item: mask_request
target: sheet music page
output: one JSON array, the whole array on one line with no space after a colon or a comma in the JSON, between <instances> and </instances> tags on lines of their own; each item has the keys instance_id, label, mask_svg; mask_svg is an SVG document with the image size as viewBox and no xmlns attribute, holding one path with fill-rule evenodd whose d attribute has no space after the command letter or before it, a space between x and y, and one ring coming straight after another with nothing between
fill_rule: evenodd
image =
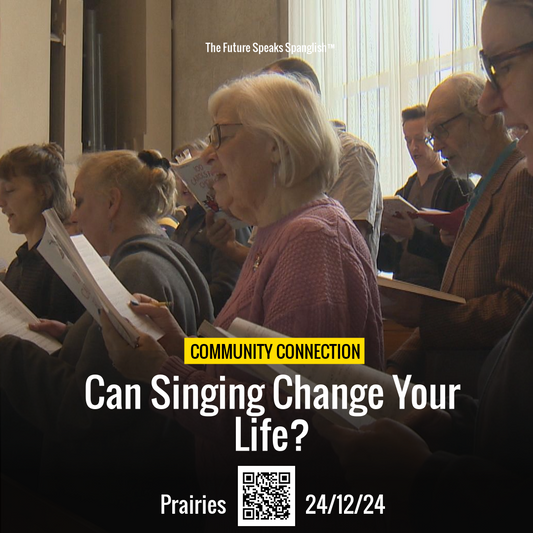
<instances>
[{"instance_id":1,"label":"sheet music page","mask_svg":"<svg viewBox=\"0 0 533 533\"><path fill-rule=\"evenodd\" d=\"M300 367L307 366L324 366L322 365L293 365L293 369L288 365L274 364L248 365L244 364L238 364L233 366L235 366L259 379L272 383L278 375L283 374L289 376L294 384L297 373L301 375L301 384L309 386L311 398L316 398L320 393L312 391L316 383L306 377L300 372ZM316 411L319 415L333 423L341 425L345 427L353 427L358 428L362 425L369 424L376 420L372 416L366 415L358 417L354 417L344 410L330 407L329 409L322 409ZM284 379L279 382L280 389L290 396L294 396L294 391L293 387L288 386ZM330 391L329 396L329 405L332 406L332 394Z\"/></svg>"},{"instance_id":2,"label":"sheet music page","mask_svg":"<svg viewBox=\"0 0 533 533\"><path fill-rule=\"evenodd\" d=\"M402 292L408 292L412 294L417 294L423 297L429 297L456 303L461 304L467 303L466 302L465 298L452 294L407 282L378 275L377 278L377 282L380 289L380 296L383 296L383 292L380 288L392 289L399 292L395 295L390 293L386 296L393 302L396 295L396 299L401 299Z\"/></svg>"},{"instance_id":3,"label":"sheet music page","mask_svg":"<svg viewBox=\"0 0 533 533\"><path fill-rule=\"evenodd\" d=\"M42 240L38 247L40 253L69 288L76 296L95 320L100 324L99 309L104 309L108 314L111 321L117 330L130 345L134 345L138 335L136 328L158 339L162 336L162 331L147 317L135 315L128 306L128 302L132 299L132 295L127 291L83 235L77 235L71 239L53 209L48 209L43 214L47 224Z\"/></svg>"},{"instance_id":4,"label":"sheet music page","mask_svg":"<svg viewBox=\"0 0 533 533\"><path fill-rule=\"evenodd\" d=\"M236 337L245 338L259 338L263 337L268 338L288 338L287 336L264 327L253 323L241 318L237 317L233 321L228 329L229 332Z\"/></svg>"},{"instance_id":5,"label":"sheet music page","mask_svg":"<svg viewBox=\"0 0 533 533\"><path fill-rule=\"evenodd\" d=\"M120 315L128 320L137 329L152 336L157 340L164 334L157 326L148 317L136 315L128 305L133 298L132 294L123 286L96 251L83 235L79 235L71 237L72 242L83 259L95 281L104 293L109 301Z\"/></svg>"},{"instance_id":6,"label":"sheet music page","mask_svg":"<svg viewBox=\"0 0 533 533\"><path fill-rule=\"evenodd\" d=\"M406 410L399 410L398 395L392 377L386 373L364 365L358 365L340 364L332 365L300 364L298 365L286 365L296 372L301 374L314 383L327 385L331 390L331 384L344 384L350 387L356 384L365 385L369 386L375 384L379 385L383 391L384 395L383 402L383 406L379 411L369 409L369 413L373 413L377 418L386 417L400 420L414 408L410 403L411 394L406 395ZM409 385L410 391L413 385ZM366 401L361 403L366 405Z\"/></svg>"},{"instance_id":7,"label":"sheet music page","mask_svg":"<svg viewBox=\"0 0 533 533\"><path fill-rule=\"evenodd\" d=\"M414 409L410 400L412 396L411 391L406 396L406 409L400 411L397 391L391 376L383 372L364 365L327 365L307 364L289 365L268 364L264 365L236 365L258 377L272 383L277 375L282 374L290 376L293 384L297 373L301 375L301 385L309 385L312 399L320 394L312 391L316 384L326 385L330 391L329 406L333 405L332 400L333 396L332 389L332 384L346 384L349 390L353 385L379 385L383 391L383 406L380 410L371 409L368 403L368 395L358 404L367 406L368 412L365 416L352 417L346 410L334 408L316 411L323 417L337 424L352 426L358 428L362 425L369 424L377 418L382 418L386 417L401 420ZM282 380L279 386L288 394L293 395L293 389ZM408 391L412 390L412 385L409 385Z\"/></svg>"},{"instance_id":8,"label":"sheet music page","mask_svg":"<svg viewBox=\"0 0 533 533\"><path fill-rule=\"evenodd\" d=\"M353 427L358 428L376 421L371 415L365 415L357 417L353 417L346 410L335 408L331 408L319 410L316 412L331 422L347 427ZM278 373L287 375L291 377L293 384L295 381L296 374L301 374L301 384L310 386L311 393L311 397L314 398L319 394L312 391L316 382L307 378L300 370L300 368L292 368L286 365L267 365L274 369ZM286 387L283 381L280 384L281 388L288 394L293 395L292 388ZM294 367L300 367L304 366L308 367L323 366L325 365L294 365ZM329 399L329 406L333 405L332 400L333 396L330 390ZM330 365L333 366L341 366L339 365Z\"/></svg>"},{"instance_id":9,"label":"sheet music page","mask_svg":"<svg viewBox=\"0 0 533 533\"><path fill-rule=\"evenodd\" d=\"M287 365L267 365L236 365L248 373L272 383L276 376L280 374L290 375L293 380L296 374L300 374L302 382L308 384L312 390L314 384L324 384L331 390L331 384L345 384L349 387L355 384L377 384L382 387L385 397L383 408L374 414L384 417L401 418L405 411L399 411L396 396L396 390L391 376L364 365L323 365L309 364ZM240 318L235 318L228 330L237 337L244 338L271 338L288 337L269 329ZM321 415L333 422L358 428L362 425L371 423L374 419L370 414L363 417L353 417L338 408L329 410L320 411ZM287 388L285 392L292 394L291 390Z\"/></svg>"},{"instance_id":10,"label":"sheet music page","mask_svg":"<svg viewBox=\"0 0 533 533\"><path fill-rule=\"evenodd\" d=\"M28 324L39 322L38 318L0 281L0 336L9 334L30 341L44 349L50 354L61 348L61 343L47 334L32 331L28 329Z\"/></svg>"},{"instance_id":11,"label":"sheet music page","mask_svg":"<svg viewBox=\"0 0 533 533\"><path fill-rule=\"evenodd\" d=\"M197 333L199 337L208 338L231 338L235 336L221 328L215 326L206 320L204 320L198 329Z\"/></svg>"},{"instance_id":12,"label":"sheet music page","mask_svg":"<svg viewBox=\"0 0 533 533\"><path fill-rule=\"evenodd\" d=\"M68 247L61 242L61 239L48 223L48 222L42 239L37 249L67 286L80 301L95 320L99 321L98 309L103 307L99 296L91 285L84 280L80 274L80 269L74 264L75 260L71 251L67 251Z\"/></svg>"}]
</instances>

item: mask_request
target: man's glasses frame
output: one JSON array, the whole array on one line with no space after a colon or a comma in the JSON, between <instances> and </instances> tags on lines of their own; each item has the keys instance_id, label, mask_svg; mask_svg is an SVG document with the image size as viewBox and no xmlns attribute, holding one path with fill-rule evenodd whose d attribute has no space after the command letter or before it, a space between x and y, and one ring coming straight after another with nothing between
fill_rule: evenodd
<instances>
[{"instance_id":1,"label":"man's glasses frame","mask_svg":"<svg viewBox=\"0 0 533 533\"><path fill-rule=\"evenodd\" d=\"M242 126L242 123L227 123L223 124L215 123L211 128L210 132L207 139L210 146L212 146L216 151L220 146L222 141L222 137L221 128L229 126Z\"/></svg>"},{"instance_id":2,"label":"man's glasses frame","mask_svg":"<svg viewBox=\"0 0 533 533\"><path fill-rule=\"evenodd\" d=\"M445 126L465 114L461 112L456 115L437 125L433 133L430 132L429 136L425 138L425 143L433 148L436 140L442 140L446 139L449 135L449 131L445 127Z\"/></svg>"},{"instance_id":3,"label":"man's glasses frame","mask_svg":"<svg viewBox=\"0 0 533 533\"><path fill-rule=\"evenodd\" d=\"M488 80L496 90L500 89L497 78L497 66L503 62L527 53L533 51L533 41L531 41L505 52L493 56L489 56L482 50L480 50L479 54L483 70L485 73Z\"/></svg>"}]
</instances>

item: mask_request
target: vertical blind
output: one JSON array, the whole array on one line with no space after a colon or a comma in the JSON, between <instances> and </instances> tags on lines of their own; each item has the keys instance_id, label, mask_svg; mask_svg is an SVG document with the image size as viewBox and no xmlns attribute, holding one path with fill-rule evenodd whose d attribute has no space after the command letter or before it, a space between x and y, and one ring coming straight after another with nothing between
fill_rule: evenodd
<instances>
[{"instance_id":1,"label":"vertical blind","mask_svg":"<svg viewBox=\"0 0 533 533\"><path fill-rule=\"evenodd\" d=\"M295 54L309 62L317 72L322 88L322 97L330 116L345 121L349 130L370 144L375 150L379 161L383 195L393 194L415 170L404 143L401 122L401 109L420 103L426 103L433 88L450 74L462 71L481 73L478 56L480 45L479 29L484 0L289 0L289 41L293 45L325 45L320 52ZM309 46L309 50L319 48Z\"/></svg>"}]
</instances>

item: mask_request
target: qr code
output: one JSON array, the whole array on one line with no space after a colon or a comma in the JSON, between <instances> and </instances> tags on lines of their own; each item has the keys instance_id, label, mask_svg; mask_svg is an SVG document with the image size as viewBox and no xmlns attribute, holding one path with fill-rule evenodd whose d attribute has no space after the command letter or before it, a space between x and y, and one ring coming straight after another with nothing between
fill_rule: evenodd
<instances>
[{"instance_id":1,"label":"qr code","mask_svg":"<svg viewBox=\"0 0 533 533\"><path fill-rule=\"evenodd\" d=\"M238 466L238 526L295 526L295 466Z\"/></svg>"}]
</instances>

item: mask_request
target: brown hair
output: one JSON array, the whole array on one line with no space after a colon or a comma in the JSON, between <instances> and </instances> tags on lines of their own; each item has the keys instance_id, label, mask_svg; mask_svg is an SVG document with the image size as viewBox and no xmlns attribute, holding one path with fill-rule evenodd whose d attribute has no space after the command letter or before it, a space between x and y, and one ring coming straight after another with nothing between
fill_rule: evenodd
<instances>
[{"instance_id":1,"label":"brown hair","mask_svg":"<svg viewBox=\"0 0 533 533\"><path fill-rule=\"evenodd\" d=\"M425 117L427 108L425 104L419 104L414 106L406 108L402 110L402 126L406 122L410 120L414 120Z\"/></svg>"},{"instance_id":2,"label":"brown hair","mask_svg":"<svg viewBox=\"0 0 533 533\"><path fill-rule=\"evenodd\" d=\"M5 153L0 159L0 179L8 181L15 177L27 177L36 188L44 192L45 200L42 207L43 211L49 208L54 208L62 222L70 217L72 209L72 199L65 172L63 156L61 147L55 143L50 143L41 145L33 144L14 148Z\"/></svg>"}]
</instances>

